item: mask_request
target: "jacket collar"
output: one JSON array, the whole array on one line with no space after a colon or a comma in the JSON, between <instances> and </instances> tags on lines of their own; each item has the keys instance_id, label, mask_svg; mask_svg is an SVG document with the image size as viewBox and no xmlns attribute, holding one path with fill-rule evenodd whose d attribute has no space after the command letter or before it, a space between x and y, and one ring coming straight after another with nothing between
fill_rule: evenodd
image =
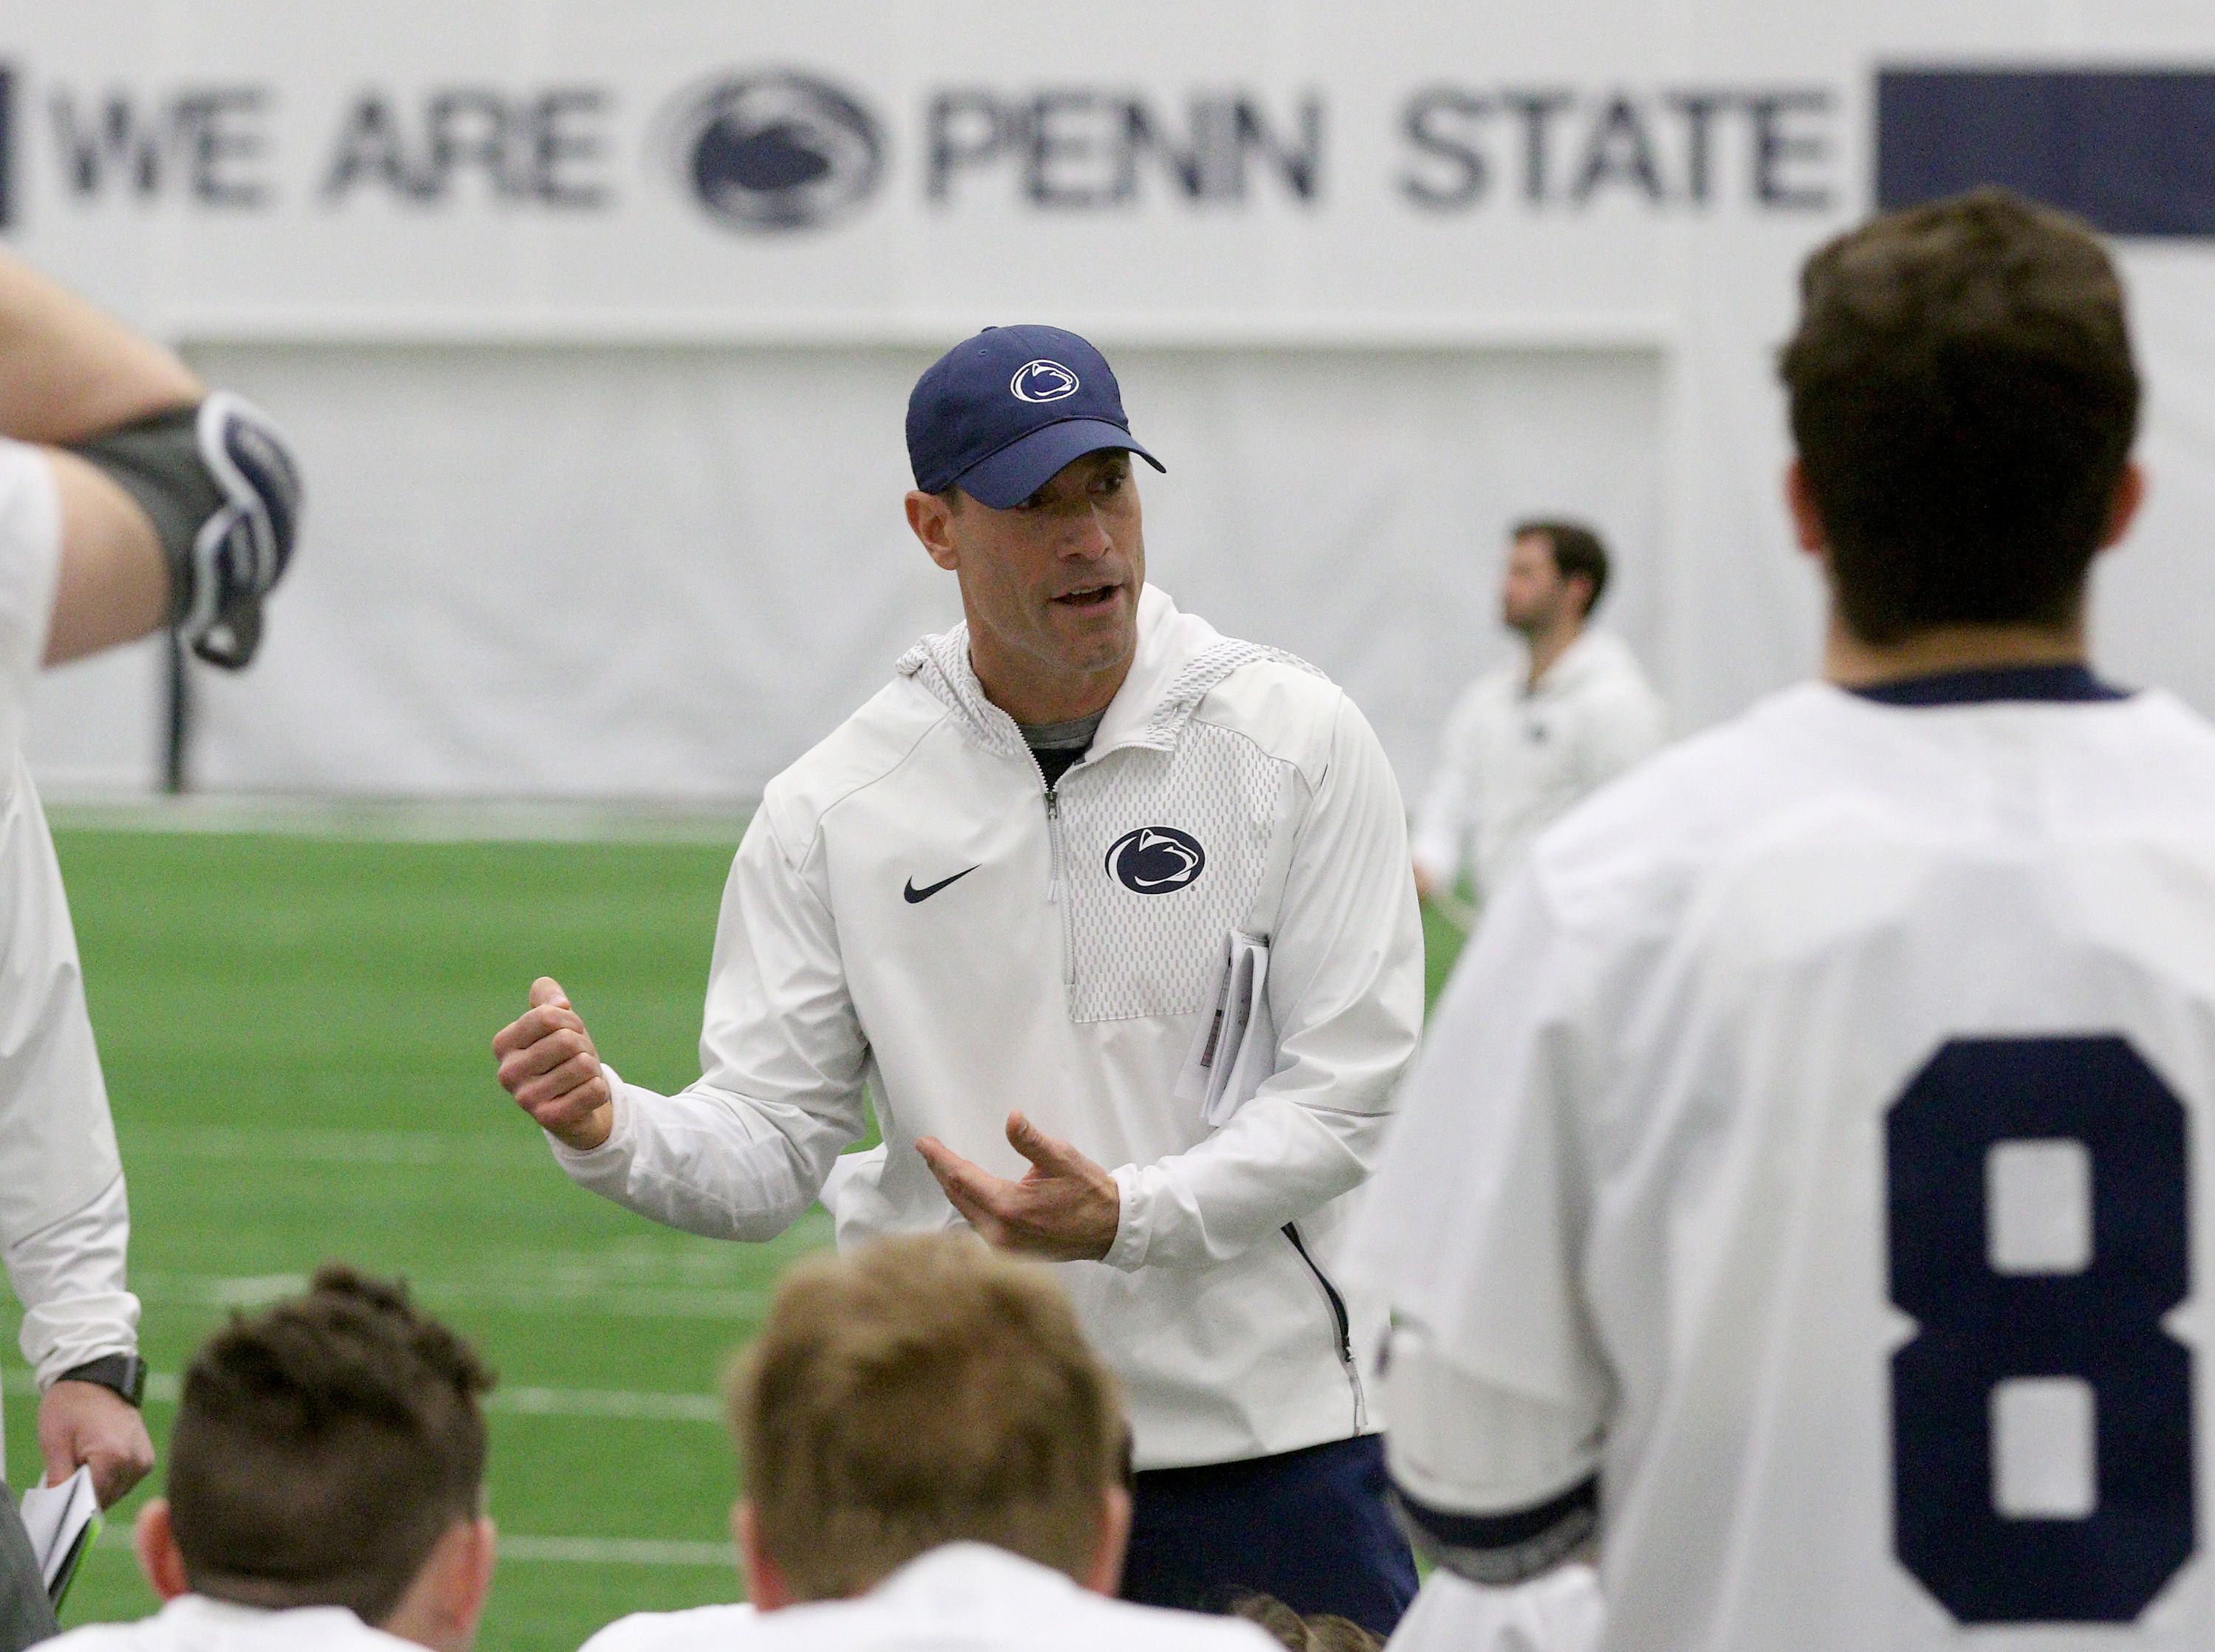
<instances>
[{"instance_id":1,"label":"jacket collar","mask_svg":"<svg viewBox=\"0 0 2215 1652\"><path fill-rule=\"evenodd\" d=\"M1126 745L1170 750L1205 696L1235 670L1258 659L1275 659L1321 676L1313 667L1283 652L1223 636L1203 619L1181 612L1166 592L1149 583L1142 591L1138 611L1138 646L1130 672L1105 713L1089 757ZM966 623L923 639L904 655L897 668L948 707L970 738L990 751L1028 758L1028 750L1012 718L987 699L971 664Z\"/></svg>"}]
</instances>

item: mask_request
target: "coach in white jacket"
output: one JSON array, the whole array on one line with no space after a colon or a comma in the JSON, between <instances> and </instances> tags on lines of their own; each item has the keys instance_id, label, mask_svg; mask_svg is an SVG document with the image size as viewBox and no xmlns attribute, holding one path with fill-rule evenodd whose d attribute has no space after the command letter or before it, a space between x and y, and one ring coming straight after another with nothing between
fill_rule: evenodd
<instances>
[{"instance_id":1,"label":"coach in white jacket","mask_svg":"<svg viewBox=\"0 0 2215 1652\"><path fill-rule=\"evenodd\" d=\"M887 1140L838 1192L839 1240L967 1223L994 1244L1058 1261L1087 1327L1126 1386L1140 1472L1126 1595L1159 1604L1216 1606L1247 1589L1389 1630L1414 1586L1412 1564L1381 1503L1371 1404L1356 1355L1381 1328L1374 1300L1342 1292L1332 1274L1350 1199L1367 1175L1421 1016L1421 949L1400 794L1371 729L1339 688L1291 657L1223 636L1146 584L1132 438L1108 364L1072 333L1032 326L985 330L925 373L909 406L910 523L936 562L958 574L967 622L911 650L887 688L768 787L728 881L709 988L700 1081L669 1098L622 1081L552 981L495 1043L501 1077L579 1183L658 1221L719 1238L771 1239L814 1201L840 1152L862 1136L867 1089ZM1266 996L1279 1046L1273 1076L1221 1129L1172 1092L1236 930L1269 941Z\"/></svg>"}]
</instances>

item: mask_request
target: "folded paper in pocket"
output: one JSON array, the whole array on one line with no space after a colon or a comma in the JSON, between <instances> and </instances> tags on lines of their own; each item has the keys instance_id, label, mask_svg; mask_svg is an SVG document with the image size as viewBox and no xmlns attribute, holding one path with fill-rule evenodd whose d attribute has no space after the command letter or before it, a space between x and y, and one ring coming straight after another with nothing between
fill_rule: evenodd
<instances>
[{"instance_id":1,"label":"folded paper in pocket","mask_svg":"<svg viewBox=\"0 0 2215 1652\"><path fill-rule=\"evenodd\" d=\"M1177 1098L1200 1104L1203 1121L1212 1129L1225 1124L1275 1070L1277 1055L1275 1031L1266 992L1270 953L1268 939L1234 930L1226 936L1215 991L1173 1090Z\"/></svg>"}]
</instances>

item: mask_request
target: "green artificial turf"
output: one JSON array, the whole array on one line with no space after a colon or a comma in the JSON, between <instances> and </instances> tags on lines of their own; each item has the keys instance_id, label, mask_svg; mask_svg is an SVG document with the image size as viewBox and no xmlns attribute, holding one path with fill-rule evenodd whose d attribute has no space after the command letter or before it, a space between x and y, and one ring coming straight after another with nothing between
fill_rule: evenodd
<instances>
[{"instance_id":1,"label":"green artificial turf","mask_svg":"<svg viewBox=\"0 0 2215 1652\"><path fill-rule=\"evenodd\" d=\"M658 1088L678 1088L696 1074L699 1005L729 847L374 842L321 837L72 829L57 834L132 1193L133 1283L144 1301L144 1349L161 1379L148 1415L159 1447L174 1413L174 1380L194 1345L232 1310L282 1296L328 1258L408 1278L422 1300L473 1338L499 1371L509 1398L493 1412L492 1509L508 1543L480 1643L486 1652L567 1652L617 1615L737 1598L737 1577L709 1545L727 1545L733 1466L711 1404L727 1355L752 1332L775 1276L791 1258L830 1237L820 1211L768 1247L715 1243L660 1228L573 1189L495 1083L488 1043L541 972L557 976L626 1077ZM153 1606L121 1537L150 1484L111 1514L110 1536L87 1562L64 1612L65 1624L142 1615ZM14 1346L15 1306L5 1303L8 1478L24 1486L38 1475L33 1394ZM1427 921L1433 993L1458 937L1435 917ZM595 1558L549 1539L653 1545ZM654 1396L678 1396L670 1416L561 1414L655 1409Z\"/></svg>"}]
</instances>

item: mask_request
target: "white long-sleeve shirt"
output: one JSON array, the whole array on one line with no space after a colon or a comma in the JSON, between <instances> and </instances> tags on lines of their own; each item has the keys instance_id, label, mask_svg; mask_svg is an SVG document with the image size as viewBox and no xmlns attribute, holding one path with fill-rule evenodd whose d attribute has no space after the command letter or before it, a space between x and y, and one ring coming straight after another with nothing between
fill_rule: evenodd
<instances>
[{"instance_id":1,"label":"white long-sleeve shirt","mask_svg":"<svg viewBox=\"0 0 2215 1652\"><path fill-rule=\"evenodd\" d=\"M72 927L50 833L21 750L25 714L45 652L59 571L60 507L49 462L34 448L0 441L0 1257L25 1312L20 1343L42 1390L63 1371L105 1354L135 1350L138 1304L126 1287L128 1208L108 1104L87 1010Z\"/></svg>"},{"instance_id":2,"label":"white long-sleeve shirt","mask_svg":"<svg viewBox=\"0 0 2215 1652\"><path fill-rule=\"evenodd\" d=\"M979 1543L960 1541L913 1558L868 1593L856 1598L807 1603L764 1612L742 1604L634 1614L605 1627L585 1643L582 1652L1030 1652L1043 1646L1071 1652L1271 1652L1277 1643L1255 1625L1236 1618L1138 1605L1091 1594L1060 1573L1011 1553Z\"/></svg>"},{"instance_id":3,"label":"white long-sleeve shirt","mask_svg":"<svg viewBox=\"0 0 2215 1652\"><path fill-rule=\"evenodd\" d=\"M1340 1233L1378 1148L1397 1076L1414 1050L1421 1014L1421 951L1400 796L1375 735L1344 694L1307 666L1215 632L1150 587L1140 600L1138 655L1086 756L1048 792L1012 720L982 695L960 628L913 650L893 682L770 786L733 866L710 972L700 1082L670 1098L615 1080L614 1133L593 1153L555 1152L578 1182L652 1218L704 1235L762 1239L781 1232L815 1199L841 1150L862 1136L868 1086L887 1144L844 1177L835 1208L840 1242L959 1222L913 1144L924 1135L1009 1178L1028 1169L1003 1136L1011 1108L1113 1169L1121 1193L1120 1225L1108 1258L1060 1270L1089 1331L1124 1383L1144 1467L1247 1459L1348 1437L1376 1427L1353 1349L1374 1346L1383 1323L1373 1297L1341 1293L1331 1278ZM1172 1093L1233 929L1270 938L1267 1005L1279 1044L1275 1073L1222 1129Z\"/></svg>"},{"instance_id":4,"label":"white long-sleeve shirt","mask_svg":"<svg viewBox=\"0 0 2215 1652\"><path fill-rule=\"evenodd\" d=\"M352 1611L336 1606L271 1610L241 1606L198 1594L185 1594L170 1600L156 1614L133 1621L85 1624L44 1644L58 1652L423 1652L420 1645L365 1624Z\"/></svg>"},{"instance_id":5,"label":"white long-sleeve shirt","mask_svg":"<svg viewBox=\"0 0 2215 1652\"><path fill-rule=\"evenodd\" d=\"M1666 737L1666 710L1627 646L1610 632L1587 628L1531 686L1521 660L1479 678L1458 699L1445 726L1438 763L1418 816L1413 846L1417 866L1439 886L1450 886L1471 866L1480 898L1495 894L1536 836L1585 797L1656 750Z\"/></svg>"}]
</instances>

